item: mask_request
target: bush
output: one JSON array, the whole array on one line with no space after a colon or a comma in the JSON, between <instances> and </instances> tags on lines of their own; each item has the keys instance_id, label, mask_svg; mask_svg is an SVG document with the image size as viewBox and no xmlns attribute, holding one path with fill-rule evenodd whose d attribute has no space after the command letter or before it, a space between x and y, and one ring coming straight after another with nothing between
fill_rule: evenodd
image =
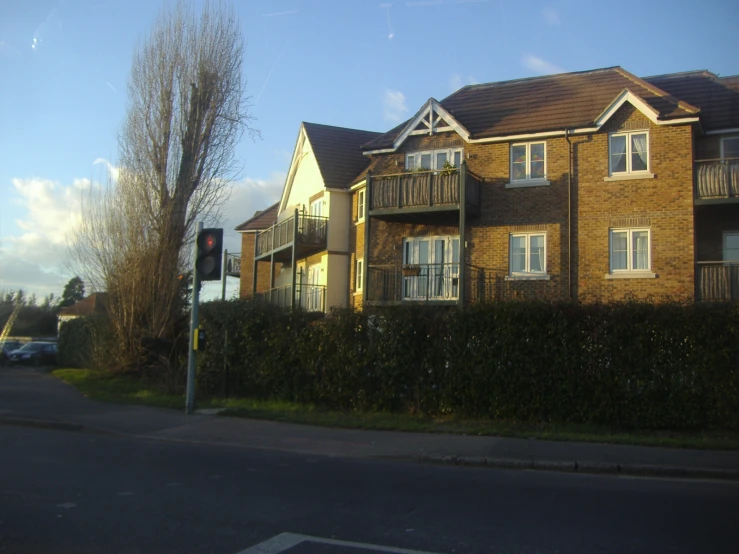
<instances>
[{"instance_id":1,"label":"bush","mask_svg":"<svg viewBox=\"0 0 739 554\"><path fill-rule=\"evenodd\" d=\"M65 367L95 369L110 368L115 366L115 360L112 354L115 352L113 335L109 320L105 315L94 315L85 317L76 318L65 322L61 326L57 345L58 349L58 365Z\"/></svg>"},{"instance_id":2,"label":"bush","mask_svg":"<svg viewBox=\"0 0 739 554\"><path fill-rule=\"evenodd\" d=\"M530 302L504 302L478 305L462 310L412 305L360 312L341 310L322 320L300 311L293 312L245 300L204 304L201 308L201 325L206 330L209 348L198 357L198 390L203 394L245 396L311 403L331 409L394 411L535 422L597 423L622 428L698 429L739 427L739 306L727 304L652 304L642 303L586 304Z\"/></svg>"}]
</instances>

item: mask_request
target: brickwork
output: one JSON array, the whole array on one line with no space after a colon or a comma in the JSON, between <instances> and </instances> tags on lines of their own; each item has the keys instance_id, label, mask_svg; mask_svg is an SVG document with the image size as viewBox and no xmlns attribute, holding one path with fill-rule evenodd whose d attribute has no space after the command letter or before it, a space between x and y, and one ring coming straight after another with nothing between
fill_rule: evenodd
<instances>
[{"instance_id":1,"label":"brickwork","mask_svg":"<svg viewBox=\"0 0 739 554\"><path fill-rule=\"evenodd\" d=\"M573 298L585 301L604 301L613 299L681 297L692 295L694 288L694 271L692 181L693 140L691 126L655 126L636 109L626 103L611 119L605 129L593 135L572 137L574 170L572 182L572 278L568 269L568 200L569 144L565 137L546 138L546 173L549 185L521 188L506 187L510 180L510 143L467 144L457 135L411 136L396 153L373 156L370 169L374 175L403 172L406 152L439 148L463 147L469 172L482 179L480 216L468 217L466 263L484 270L474 277L484 276L486 297L567 299L571 287ZM609 228L635 226L649 227L651 234L652 270L657 276L651 279L606 279L609 269ZM402 238L412 236L459 235L457 220L438 222L438 216L429 214L423 223L402 223L372 219L370 257L371 265L398 264L402 262ZM619 181L603 181L609 174L608 132L648 128L650 165L654 178ZM509 247L511 234L531 231L546 232L546 259L548 280L514 280L509 277ZM355 254L360 252L358 235L352 241Z\"/></svg>"},{"instance_id":2,"label":"brickwork","mask_svg":"<svg viewBox=\"0 0 739 554\"><path fill-rule=\"evenodd\" d=\"M580 139L574 148L577 183L577 235L572 239L578 250L576 270L578 299L604 301L629 297L642 299L692 296L694 292L694 245L692 167L692 129L688 126L656 126L634 108L627 104L609 122L610 130L642 128L649 130L650 169L655 178L607 182L603 179L608 175L608 132L597 133L584 140ZM658 277L651 279L605 279L610 270L609 249L609 228L647 227L651 234L651 270Z\"/></svg>"}]
</instances>

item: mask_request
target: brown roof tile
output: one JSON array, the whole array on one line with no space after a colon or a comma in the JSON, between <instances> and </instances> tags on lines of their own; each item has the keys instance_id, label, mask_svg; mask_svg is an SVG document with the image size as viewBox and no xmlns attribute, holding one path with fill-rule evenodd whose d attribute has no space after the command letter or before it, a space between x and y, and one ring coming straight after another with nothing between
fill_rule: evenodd
<instances>
[{"instance_id":1,"label":"brown roof tile","mask_svg":"<svg viewBox=\"0 0 739 554\"><path fill-rule=\"evenodd\" d=\"M702 127L706 131L739 127L739 76L719 77L707 70L695 71L646 77L645 80L667 91L677 97L699 107L701 111L700 115Z\"/></svg>"},{"instance_id":2,"label":"brown roof tile","mask_svg":"<svg viewBox=\"0 0 739 554\"><path fill-rule=\"evenodd\" d=\"M368 166L370 160L363 155L360 146L381 135L382 133L304 122L303 125L311 145L326 187L331 188L347 188L356 176Z\"/></svg>"},{"instance_id":3,"label":"brown roof tile","mask_svg":"<svg viewBox=\"0 0 739 554\"><path fill-rule=\"evenodd\" d=\"M463 126L468 130L473 139L552 131L591 126L609 105L627 88L659 113L659 118L666 119L695 116L697 112L693 106L683 103L658 87L641 79L618 67L570 73L484 84L465 86L439 103ZM404 123L362 147L366 151L392 147L395 139L403 132Z\"/></svg>"},{"instance_id":4,"label":"brown roof tile","mask_svg":"<svg viewBox=\"0 0 739 554\"><path fill-rule=\"evenodd\" d=\"M107 307L107 293L94 293L89 296L81 300L70 306L61 309L58 314L60 316L86 316L91 315L94 313L104 313Z\"/></svg>"},{"instance_id":5,"label":"brown roof tile","mask_svg":"<svg viewBox=\"0 0 739 554\"><path fill-rule=\"evenodd\" d=\"M267 229L276 221L279 202L277 202L264 210L258 211L249 219L235 228L238 231L257 231Z\"/></svg>"}]
</instances>

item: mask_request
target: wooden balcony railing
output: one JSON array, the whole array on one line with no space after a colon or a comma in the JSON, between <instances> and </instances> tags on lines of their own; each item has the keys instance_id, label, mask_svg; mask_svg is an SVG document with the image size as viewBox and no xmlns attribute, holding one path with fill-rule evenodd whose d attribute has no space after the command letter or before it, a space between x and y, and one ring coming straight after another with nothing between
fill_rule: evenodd
<instances>
[{"instance_id":1,"label":"wooden balcony railing","mask_svg":"<svg viewBox=\"0 0 739 554\"><path fill-rule=\"evenodd\" d=\"M702 160L695 162L695 199L700 200L714 200L739 198L739 158L730 158L726 159Z\"/></svg>"},{"instance_id":2,"label":"wooden balcony railing","mask_svg":"<svg viewBox=\"0 0 739 554\"><path fill-rule=\"evenodd\" d=\"M460 182L462 174L459 169L454 169L435 172L431 171L372 176L369 208L371 215L374 210L413 211L422 211L426 209L458 209L460 205ZM479 180L470 174L466 173L465 181L466 196L465 200L470 208L475 212L479 205Z\"/></svg>"},{"instance_id":3,"label":"wooden balcony railing","mask_svg":"<svg viewBox=\"0 0 739 554\"><path fill-rule=\"evenodd\" d=\"M696 295L698 300L705 301L735 301L739 300L739 261L720 261L718 262L698 262L696 269Z\"/></svg>"},{"instance_id":4,"label":"wooden balcony railing","mask_svg":"<svg viewBox=\"0 0 739 554\"><path fill-rule=\"evenodd\" d=\"M255 257L260 257L274 251L277 251L292 245L296 237L298 245L307 245L325 248L327 238L328 218L324 217L299 214L274 225L267 229L257 234L255 248ZM295 230L296 220L298 225L296 236Z\"/></svg>"}]
</instances>

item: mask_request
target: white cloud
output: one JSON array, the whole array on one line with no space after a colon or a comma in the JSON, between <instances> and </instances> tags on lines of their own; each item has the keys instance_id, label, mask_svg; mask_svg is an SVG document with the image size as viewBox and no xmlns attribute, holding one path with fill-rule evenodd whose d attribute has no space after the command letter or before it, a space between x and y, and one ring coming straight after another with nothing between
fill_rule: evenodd
<instances>
[{"instance_id":1,"label":"white cloud","mask_svg":"<svg viewBox=\"0 0 739 554\"><path fill-rule=\"evenodd\" d=\"M103 165L107 168L108 176L112 180L118 182L120 175L120 168L111 164L111 162L104 158L97 158L93 161L93 165Z\"/></svg>"},{"instance_id":2,"label":"white cloud","mask_svg":"<svg viewBox=\"0 0 739 554\"><path fill-rule=\"evenodd\" d=\"M38 178L12 179L14 212L19 214L15 222L21 233L0 238L0 289L15 289L19 288L42 295L52 292L59 295L64 284L71 276L67 264L69 257L68 245L72 239L74 230L78 227L81 219L80 212L82 193L93 185L88 179L74 179L71 184L63 185L53 180Z\"/></svg>"},{"instance_id":3,"label":"white cloud","mask_svg":"<svg viewBox=\"0 0 739 554\"><path fill-rule=\"evenodd\" d=\"M564 72L564 69L554 64L536 56L530 55L525 55L522 60L523 66L535 73L542 75L560 73Z\"/></svg>"},{"instance_id":4,"label":"white cloud","mask_svg":"<svg viewBox=\"0 0 739 554\"><path fill-rule=\"evenodd\" d=\"M384 120L393 123L400 122L403 118L408 109L405 103L405 95L401 92L388 89L385 93L383 101L384 116Z\"/></svg>"},{"instance_id":5,"label":"white cloud","mask_svg":"<svg viewBox=\"0 0 739 554\"><path fill-rule=\"evenodd\" d=\"M542 9L541 14L545 22L549 25L555 26L560 24L561 20L557 11L549 6Z\"/></svg>"}]
</instances>

